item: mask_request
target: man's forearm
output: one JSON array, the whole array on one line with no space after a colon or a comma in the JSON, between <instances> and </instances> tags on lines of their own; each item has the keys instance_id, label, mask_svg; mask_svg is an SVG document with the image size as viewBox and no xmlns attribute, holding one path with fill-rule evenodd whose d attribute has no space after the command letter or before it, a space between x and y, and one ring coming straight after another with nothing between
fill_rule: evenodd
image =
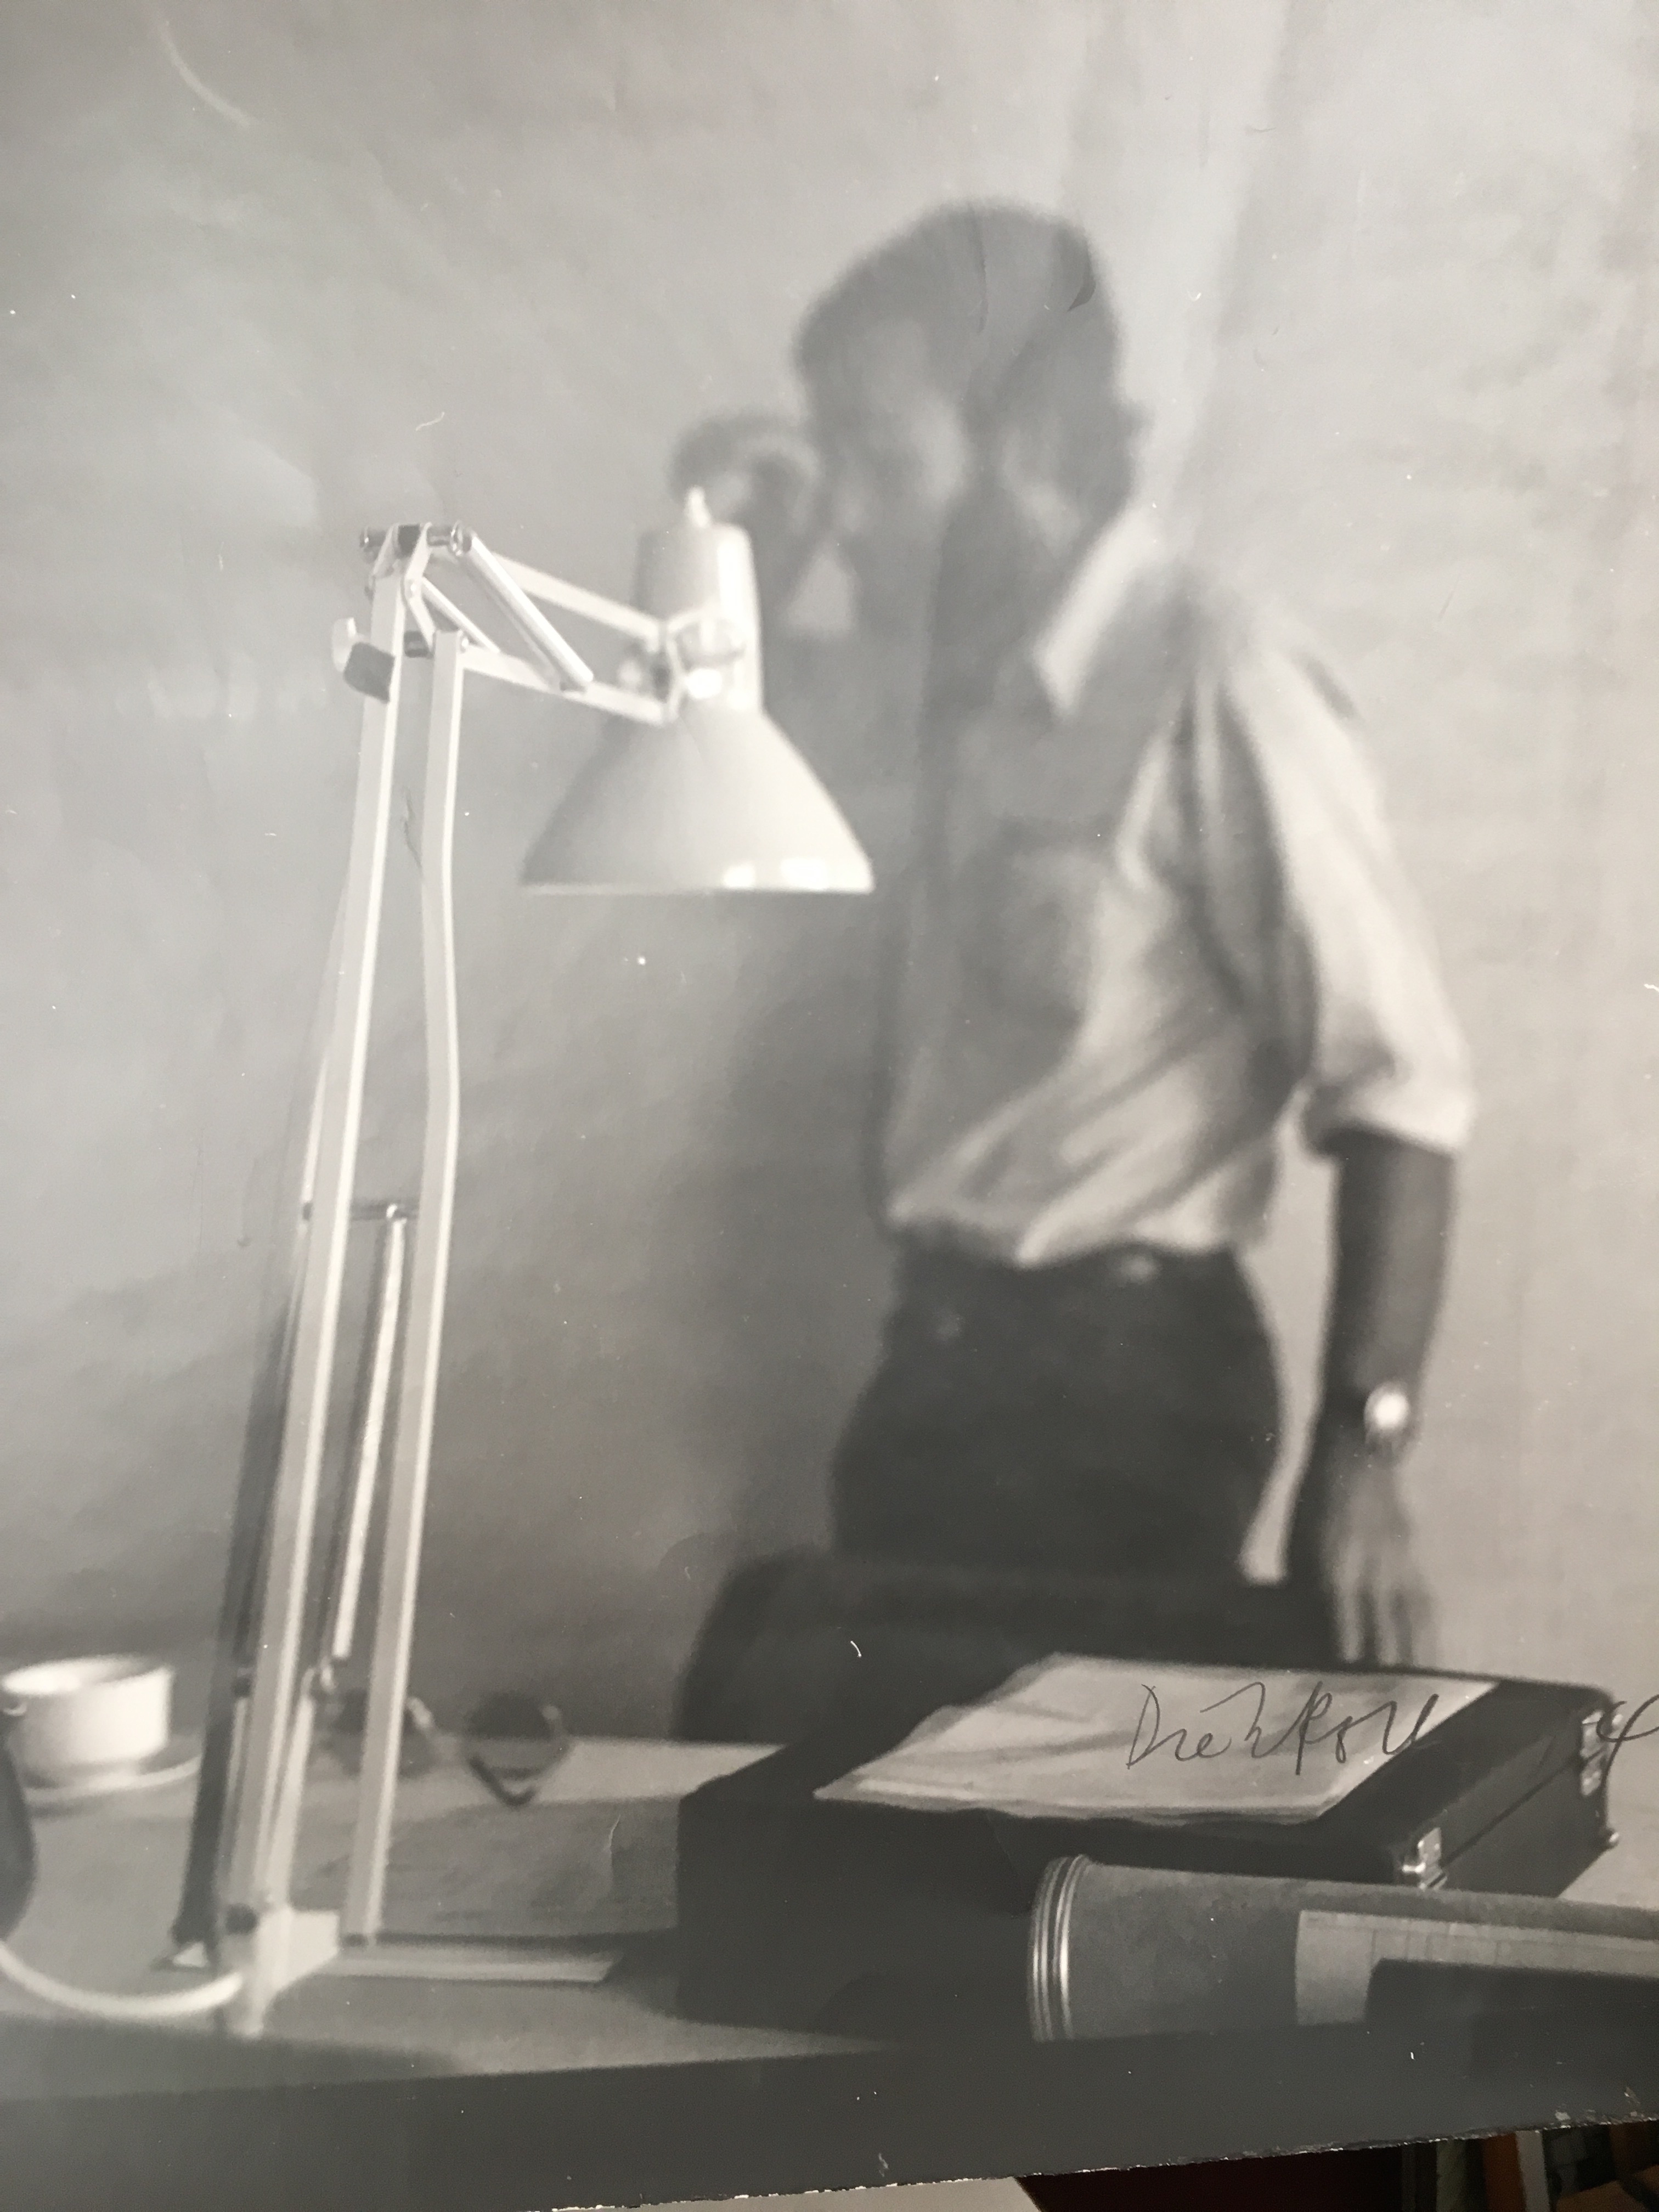
<instances>
[{"instance_id":1,"label":"man's forearm","mask_svg":"<svg viewBox=\"0 0 1659 2212\"><path fill-rule=\"evenodd\" d=\"M1422 1657L1430 1630L1429 1601L1413 1554L1408 1521L1396 1486L1395 1457L1373 1451L1358 1416L1370 1394L1386 1383L1401 1385L1414 1402L1438 1316L1454 1206L1455 1167L1449 1156L1372 1133L1353 1131L1333 1147L1337 1170L1333 1279L1327 1326L1322 1417L1316 1426L1290 1536L1292 1575L1314 1572L1331 1606L1334 1646L1344 1662L1403 1665Z\"/></svg>"},{"instance_id":2,"label":"man's forearm","mask_svg":"<svg viewBox=\"0 0 1659 2212\"><path fill-rule=\"evenodd\" d=\"M1455 1206L1455 1166L1449 1156L1376 1133L1352 1131L1340 1138L1333 1149L1337 1171L1333 1278L1327 1325L1323 1378L1326 1395L1352 1398L1386 1382L1401 1383L1415 1396L1437 1322Z\"/></svg>"}]
</instances>

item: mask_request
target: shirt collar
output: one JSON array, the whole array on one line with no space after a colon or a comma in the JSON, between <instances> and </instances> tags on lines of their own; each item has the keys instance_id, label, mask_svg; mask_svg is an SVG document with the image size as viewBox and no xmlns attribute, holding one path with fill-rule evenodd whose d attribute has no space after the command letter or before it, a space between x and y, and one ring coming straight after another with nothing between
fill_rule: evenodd
<instances>
[{"instance_id":1,"label":"shirt collar","mask_svg":"<svg viewBox=\"0 0 1659 2212\"><path fill-rule=\"evenodd\" d=\"M1133 505L1112 520L1085 554L1060 599L1029 648L1028 659L1053 713L1064 719L1079 707L1101 639L1126 602L1134 585L1161 550L1159 532L1149 509Z\"/></svg>"}]
</instances>

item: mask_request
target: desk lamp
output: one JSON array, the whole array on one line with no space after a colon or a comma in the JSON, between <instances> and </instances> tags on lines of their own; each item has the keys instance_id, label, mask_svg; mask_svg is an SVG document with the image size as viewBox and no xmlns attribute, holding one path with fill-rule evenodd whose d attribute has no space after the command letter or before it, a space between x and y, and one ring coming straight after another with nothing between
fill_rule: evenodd
<instances>
[{"instance_id":1,"label":"desk lamp","mask_svg":"<svg viewBox=\"0 0 1659 2212\"><path fill-rule=\"evenodd\" d=\"M258 2034L275 1996L320 1966L469 1980L538 1977L524 1951L491 1959L480 1947L396 1946L381 1936L386 1876L403 1736L450 1249L459 1136L459 1046L452 860L459 750L466 684L483 677L605 714L605 737L532 849L523 877L528 888L670 893L869 890L869 865L834 803L763 709L759 626L750 547L743 531L716 524L696 491L674 522L643 542L635 605L617 603L499 556L462 527L412 525L366 536L371 614L366 635L349 621L335 632L336 667L363 699L359 768L331 1013L309 1132L292 1296L249 1423L184 1893L173 1932L180 1960L211 1956L225 1968L225 2020L234 2033ZM425 1138L416 1204L370 1205L358 1198L356 1176L405 670L419 658L432 663L419 853L427 1073ZM301 1911L291 1904L292 1870L315 1715L351 1649L381 1463L387 1464L380 1577L353 1839L342 1912ZM354 1218L378 1227L377 1285L332 1546L318 1568L318 1516L339 1344L343 1274ZM602 681L550 617L549 608L620 636L624 652L614 681ZM556 1958L539 1978L568 1978Z\"/></svg>"}]
</instances>

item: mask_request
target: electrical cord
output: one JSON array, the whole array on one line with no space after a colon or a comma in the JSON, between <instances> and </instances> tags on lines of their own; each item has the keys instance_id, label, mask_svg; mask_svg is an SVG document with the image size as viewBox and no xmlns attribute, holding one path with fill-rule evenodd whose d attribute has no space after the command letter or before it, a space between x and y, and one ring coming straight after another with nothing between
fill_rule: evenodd
<instances>
[{"instance_id":1,"label":"electrical cord","mask_svg":"<svg viewBox=\"0 0 1659 2212\"><path fill-rule=\"evenodd\" d=\"M23 1991L60 2009L112 2024L162 2024L202 2016L224 2008L241 1990L244 1977L233 1972L188 1990L165 1996L125 1996L83 1990L58 1981L31 1966L0 1942L0 1974Z\"/></svg>"}]
</instances>

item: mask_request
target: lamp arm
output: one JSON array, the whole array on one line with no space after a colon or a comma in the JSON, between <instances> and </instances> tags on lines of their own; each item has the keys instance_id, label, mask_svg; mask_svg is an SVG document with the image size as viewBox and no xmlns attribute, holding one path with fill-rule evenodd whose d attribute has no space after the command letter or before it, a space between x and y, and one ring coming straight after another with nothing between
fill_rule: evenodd
<instances>
[{"instance_id":1,"label":"lamp arm","mask_svg":"<svg viewBox=\"0 0 1659 2212\"><path fill-rule=\"evenodd\" d=\"M494 642L479 624L456 605L428 578L422 580L422 593L428 608L474 644L491 651L495 651Z\"/></svg>"},{"instance_id":2,"label":"lamp arm","mask_svg":"<svg viewBox=\"0 0 1659 2212\"><path fill-rule=\"evenodd\" d=\"M581 691L570 690L553 683L543 665L500 650L487 637L477 644L471 643L472 625L454 624L468 638L467 666L470 673L550 697L565 705L583 708L609 716L655 728L667 728L676 718L677 701L645 691L597 681Z\"/></svg>"},{"instance_id":3,"label":"lamp arm","mask_svg":"<svg viewBox=\"0 0 1659 2212\"><path fill-rule=\"evenodd\" d=\"M492 552L470 528L455 523L368 530L362 533L362 549L371 561L371 582L398 569L431 592L428 563L434 552L462 565L487 570L492 583L507 588L506 601L515 619L523 619L522 600L552 606L631 638L656 652L665 648L673 625L630 604L610 598ZM457 625L474 635L476 642L489 642L464 617Z\"/></svg>"},{"instance_id":4,"label":"lamp arm","mask_svg":"<svg viewBox=\"0 0 1659 2212\"><path fill-rule=\"evenodd\" d=\"M401 567L403 600L415 628L410 649L431 653L434 641L434 617L476 649L471 665L479 672L626 720L660 728L676 719L685 683L678 641L688 624L702 618L702 609L670 622L495 555L472 532L459 526L433 526L366 535L377 579ZM540 608L538 601L560 607L635 641L653 664L661 690L602 682ZM511 623L531 658L503 651L482 625L439 588L428 569L434 554L446 556L473 575L497 611ZM352 686L371 696L386 698L391 674L391 658L358 636L355 623L337 628L336 662Z\"/></svg>"},{"instance_id":5,"label":"lamp arm","mask_svg":"<svg viewBox=\"0 0 1659 2212\"><path fill-rule=\"evenodd\" d=\"M556 638L569 658L567 672L580 689L592 680L591 671L579 679L576 670L585 666L541 613L538 604L557 607L637 642L656 655L670 647L676 626L638 608L495 555L471 532L457 526L436 541L475 574L531 639L550 651Z\"/></svg>"},{"instance_id":6,"label":"lamp arm","mask_svg":"<svg viewBox=\"0 0 1659 2212\"><path fill-rule=\"evenodd\" d=\"M472 574L533 653L535 663L555 678L556 696L634 721L669 723L679 707L681 673L675 647L680 632L701 611L669 623L621 601L501 556L462 525L430 525L404 555L404 597L430 651L432 614L496 659L492 672L517 682L520 666L426 575L431 553L444 553ZM557 607L635 641L668 676L668 695L661 696L600 681L565 635L549 622L538 602Z\"/></svg>"},{"instance_id":7,"label":"lamp arm","mask_svg":"<svg viewBox=\"0 0 1659 2212\"><path fill-rule=\"evenodd\" d=\"M665 644L668 625L660 619L636 608L497 556L495 563L531 599L555 607L634 639L653 651L660 651Z\"/></svg>"},{"instance_id":8,"label":"lamp arm","mask_svg":"<svg viewBox=\"0 0 1659 2212\"><path fill-rule=\"evenodd\" d=\"M674 723L687 696L700 696L699 683L711 669L742 653L743 642L712 605L691 606L667 619L498 556L464 526L432 524L364 534L377 581L401 571L401 595L410 623L407 649L429 655L436 641L434 618L472 648L471 664L475 672L635 724L663 728ZM542 610L553 605L625 637L642 650L635 657L635 682L603 682ZM493 606L510 624L524 653L504 650L482 625L440 590L428 570L434 557L447 559L472 575ZM384 702L389 696L393 656L358 635L355 622L336 626L336 664L354 688Z\"/></svg>"},{"instance_id":9,"label":"lamp arm","mask_svg":"<svg viewBox=\"0 0 1659 2212\"><path fill-rule=\"evenodd\" d=\"M458 532L458 556L500 608L513 621L540 659L549 663L568 688L583 693L595 683L595 673L542 612L516 579L479 540L467 532Z\"/></svg>"}]
</instances>

